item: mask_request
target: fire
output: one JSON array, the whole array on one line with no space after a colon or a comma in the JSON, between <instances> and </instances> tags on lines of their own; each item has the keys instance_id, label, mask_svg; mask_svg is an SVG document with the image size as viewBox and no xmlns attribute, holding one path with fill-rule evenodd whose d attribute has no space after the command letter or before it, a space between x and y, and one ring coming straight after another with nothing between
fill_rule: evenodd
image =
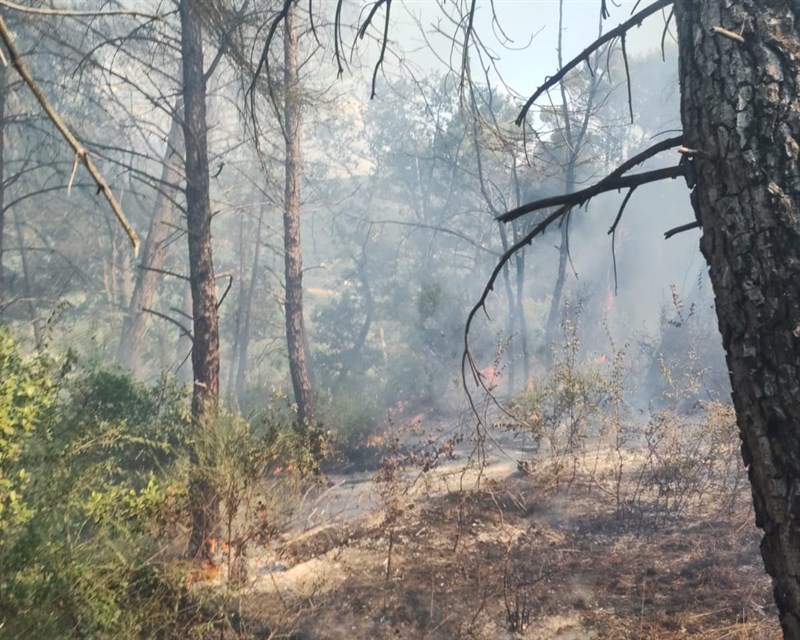
<instances>
[{"instance_id":1,"label":"fire","mask_svg":"<svg viewBox=\"0 0 800 640\"><path fill-rule=\"evenodd\" d=\"M484 381L486 388L490 391L494 390L497 386L500 375L495 366L490 365L479 372L479 374Z\"/></svg>"},{"instance_id":2,"label":"fire","mask_svg":"<svg viewBox=\"0 0 800 640\"><path fill-rule=\"evenodd\" d=\"M615 302L615 296L613 290L608 290L606 298L605 303L603 307L603 313L608 313L613 309Z\"/></svg>"}]
</instances>

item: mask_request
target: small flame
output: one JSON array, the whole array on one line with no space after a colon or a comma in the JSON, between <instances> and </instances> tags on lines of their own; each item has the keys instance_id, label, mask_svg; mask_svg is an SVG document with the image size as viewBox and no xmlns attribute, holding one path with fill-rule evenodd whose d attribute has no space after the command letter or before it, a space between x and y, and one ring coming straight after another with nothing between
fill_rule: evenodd
<instances>
[{"instance_id":1,"label":"small flame","mask_svg":"<svg viewBox=\"0 0 800 640\"><path fill-rule=\"evenodd\" d=\"M606 297L605 303L603 307L603 313L608 313L613 309L615 302L615 296L613 291L609 290Z\"/></svg>"}]
</instances>

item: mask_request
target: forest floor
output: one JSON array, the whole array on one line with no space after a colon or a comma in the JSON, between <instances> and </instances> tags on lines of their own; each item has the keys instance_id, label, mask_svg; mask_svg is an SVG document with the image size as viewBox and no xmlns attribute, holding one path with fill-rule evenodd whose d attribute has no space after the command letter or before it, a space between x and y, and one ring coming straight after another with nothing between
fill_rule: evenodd
<instances>
[{"instance_id":1,"label":"forest floor","mask_svg":"<svg viewBox=\"0 0 800 640\"><path fill-rule=\"evenodd\" d=\"M239 637L321 640L423 638L480 640L522 638L546 640L680 638L760 640L781 638L770 587L758 550L760 536L745 497L735 509L720 510L710 495L699 509L669 511L655 518L621 509L584 474L578 473L568 482L555 482L551 473L523 474L508 452L487 457L484 465L469 464L466 447L456 459L426 472L417 469L384 475L365 472L331 477L334 485L319 489L300 506L291 525L269 545L248 552L245 584L228 591ZM200 588L223 589L221 578Z\"/></svg>"}]
</instances>

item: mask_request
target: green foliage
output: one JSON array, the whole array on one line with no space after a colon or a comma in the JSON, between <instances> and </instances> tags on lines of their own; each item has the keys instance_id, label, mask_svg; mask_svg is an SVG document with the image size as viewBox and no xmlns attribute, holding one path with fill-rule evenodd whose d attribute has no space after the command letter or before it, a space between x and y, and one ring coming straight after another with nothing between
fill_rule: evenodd
<instances>
[{"instance_id":1,"label":"green foliage","mask_svg":"<svg viewBox=\"0 0 800 640\"><path fill-rule=\"evenodd\" d=\"M186 397L165 381L150 390L121 375L92 371L67 376L72 357L62 365L42 354L25 358L7 334L0 332L0 398L3 508L0 512L0 600L3 604L0 625L5 637L74 637L119 638L154 635L153 621L166 621L179 593L160 578L151 559L156 555L160 528L173 511L180 509L184 491L180 482L172 478L162 466L173 456L188 424L181 411ZM173 598L153 597L153 590L162 590Z\"/></svg>"},{"instance_id":2,"label":"green foliage","mask_svg":"<svg viewBox=\"0 0 800 640\"><path fill-rule=\"evenodd\" d=\"M23 499L31 481L31 473L23 462L35 433L41 427L53 404L57 389L57 381L54 375L54 364L42 356L23 357L19 347L10 336L0 329L0 556L8 549L4 542L14 537L34 515L31 506Z\"/></svg>"},{"instance_id":3,"label":"green foliage","mask_svg":"<svg viewBox=\"0 0 800 640\"><path fill-rule=\"evenodd\" d=\"M318 412L321 423L332 435L332 446L336 449L352 449L364 444L365 440L376 432L383 423L384 417L379 400L376 396L369 393L370 386L368 385L359 390L347 390L332 394L324 395L318 399Z\"/></svg>"},{"instance_id":4,"label":"green foliage","mask_svg":"<svg viewBox=\"0 0 800 640\"><path fill-rule=\"evenodd\" d=\"M513 399L509 406L509 413L518 420L512 427L530 432L538 442L543 439L548 446L556 470L560 470L570 458L574 462L590 435L596 435L590 428L598 425L603 403L611 396L608 382L596 365L579 363L580 343L575 326L568 319L564 324L565 339L548 376L544 380L531 382L526 390Z\"/></svg>"}]
</instances>

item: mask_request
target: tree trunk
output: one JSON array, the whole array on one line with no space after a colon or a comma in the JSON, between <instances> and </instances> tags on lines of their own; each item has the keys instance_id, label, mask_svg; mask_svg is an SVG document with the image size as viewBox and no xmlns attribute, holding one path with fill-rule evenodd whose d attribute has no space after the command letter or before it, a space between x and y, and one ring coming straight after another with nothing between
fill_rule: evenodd
<instances>
[{"instance_id":1,"label":"tree trunk","mask_svg":"<svg viewBox=\"0 0 800 640\"><path fill-rule=\"evenodd\" d=\"M5 66L0 63L0 312L2 312L4 302L6 295L4 267L4 243L5 221L5 129L6 85L6 73Z\"/></svg>"},{"instance_id":2,"label":"tree trunk","mask_svg":"<svg viewBox=\"0 0 800 640\"><path fill-rule=\"evenodd\" d=\"M203 68L202 29L196 0L181 0L180 6L183 79L186 196L190 283L192 299L193 333L192 357L193 387L191 412L196 429L209 432L213 425L218 402L219 386L219 345L216 288L212 258L206 111L206 90ZM200 467L190 489L192 524L188 553L194 558L208 557L210 553L210 538L214 535L218 519L218 500L211 480ZM201 463L195 451L195 464Z\"/></svg>"},{"instance_id":3,"label":"tree trunk","mask_svg":"<svg viewBox=\"0 0 800 640\"><path fill-rule=\"evenodd\" d=\"M766 569L773 579L774 593L785 638L800 639L800 387L800 7L795 0L705 0L675 0L680 47L680 76L685 146L697 150L693 163L697 180L691 200L703 230L701 249L709 264L719 323L728 362L737 418L743 442L742 450L752 486L757 525L764 530L761 550ZM737 34L742 30L743 42L709 30L719 26Z\"/></svg>"},{"instance_id":4,"label":"tree trunk","mask_svg":"<svg viewBox=\"0 0 800 640\"><path fill-rule=\"evenodd\" d=\"M305 342L305 333L303 313L302 264L300 233L300 203L301 161L299 85L297 51L298 47L295 8L292 3L285 18L284 63L285 97L284 104L285 162L284 244L285 258L285 314L289 364L295 399L298 407L298 421L305 426L314 422L313 398Z\"/></svg>"},{"instance_id":5,"label":"tree trunk","mask_svg":"<svg viewBox=\"0 0 800 640\"><path fill-rule=\"evenodd\" d=\"M148 233L143 249L141 262L135 276L135 285L123 323L117 358L118 362L125 368L130 370L135 378L139 376L141 365L140 349L147 324L147 315L144 310L152 307L157 286L162 277L155 269L163 269L166 257L165 244L171 231L170 224L174 224L177 220L175 201L177 197L176 191L171 185L178 184L182 177L181 171L182 167L183 141L181 122L182 101L179 100L174 109L174 114L168 137L166 150L164 155L161 181L155 203Z\"/></svg>"},{"instance_id":6,"label":"tree trunk","mask_svg":"<svg viewBox=\"0 0 800 640\"><path fill-rule=\"evenodd\" d=\"M25 237L24 228L19 211L15 209L14 214L14 221L22 270L23 280L23 289L33 329L35 346L38 349L42 346L43 336L41 321L38 316L34 300L33 280L30 268L29 269L27 248L25 242Z\"/></svg>"}]
</instances>

